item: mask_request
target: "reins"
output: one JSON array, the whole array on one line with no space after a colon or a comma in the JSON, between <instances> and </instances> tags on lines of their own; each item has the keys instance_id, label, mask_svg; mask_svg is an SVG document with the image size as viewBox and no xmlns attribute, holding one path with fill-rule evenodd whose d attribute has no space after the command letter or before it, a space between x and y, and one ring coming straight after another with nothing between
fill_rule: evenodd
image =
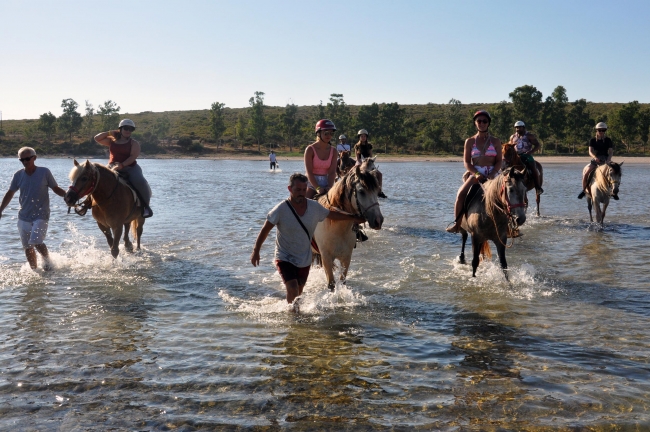
<instances>
[{"instance_id":1,"label":"reins","mask_svg":"<svg viewBox=\"0 0 650 432\"><path fill-rule=\"evenodd\" d=\"M101 173L94 165L92 170L96 175L91 184L83 193L79 194L79 190L74 185L70 185L68 189L78 193L78 198L77 203L73 206L75 213L81 216L84 216L89 208L100 205L100 203L92 196L99 184ZM118 175L115 175L116 184L107 198L102 201L107 202L113 196L119 185L119 180ZM89 195L87 199L80 203L80 199L87 195ZM93 206L92 201L96 201Z\"/></svg>"},{"instance_id":2,"label":"reins","mask_svg":"<svg viewBox=\"0 0 650 432\"><path fill-rule=\"evenodd\" d=\"M499 230L493 213L489 216L492 220L500 243L507 248L513 247L514 242L514 238L519 236L519 229L516 216L512 214L511 210L520 207L526 207L525 203L513 204L510 201L506 192L505 185L505 180L510 176L501 176L501 187L499 195L503 203L505 200L505 204L504 208L497 206L505 215L508 221L508 235L512 240L510 245L501 241L499 234Z\"/></svg>"}]
</instances>

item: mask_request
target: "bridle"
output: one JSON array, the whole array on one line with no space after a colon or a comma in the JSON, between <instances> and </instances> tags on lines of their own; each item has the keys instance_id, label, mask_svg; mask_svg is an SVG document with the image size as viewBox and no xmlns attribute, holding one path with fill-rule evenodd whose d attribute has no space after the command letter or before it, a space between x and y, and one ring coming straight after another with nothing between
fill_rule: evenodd
<instances>
[{"instance_id":1,"label":"bridle","mask_svg":"<svg viewBox=\"0 0 650 432\"><path fill-rule=\"evenodd\" d=\"M516 204L511 203L506 192L506 182L510 177L510 172L502 174L502 184L499 195L501 199L505 204L504 209L502 209L506 216L508 221L508 237L512 238L510 245L502 242L499 236L497 236L502 245L509 249L514 243L514 238L519 236L519 228L516 216L512 214L512 209L527 206L524 202ZM497 224L493 214L491 217L497 233L499 232Z\"/></svg>"},{"instance_id":2,"label":"bridle","mask_svg":"<svg viewBox=\"0 0 650 432\"><path fill-rule=\"evenodd\" d=\"M352 198L354 195L356 205L359 212L358 214L346 212L336 207L332 206L329 200L329 195L326 195L329 206L340 212L353 216L366 219L365 213L375 206L380 206L378 201L369 206L364 210L360 202L356 189L356 184L361 182L355 175L355 180L351 186L351 191L347 194L349 202L352 202Z\"/></svg>"},{"instance_id":3,"label":"bridle","mask_svg":"<svg viewBox=\"0 0 650 432\"><path fill-rule=\"evenodd\" d=\"M78 201L82 198L87 195L92 195L95 191L99 183L100 174L98 170L96 170L94 166L91 165L93 174L94 174L90 183L88 187L82 192L78 188L71 184L68 189L76 192L78 196Z\"/></svg>"}]
</instances>

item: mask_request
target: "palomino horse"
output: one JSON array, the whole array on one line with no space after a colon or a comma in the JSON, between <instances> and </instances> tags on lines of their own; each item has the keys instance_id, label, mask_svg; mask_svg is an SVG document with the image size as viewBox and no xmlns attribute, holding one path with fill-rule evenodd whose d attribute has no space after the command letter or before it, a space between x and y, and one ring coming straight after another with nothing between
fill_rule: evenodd
<instances>
[{"instance_id":1,"label":"palomino horse","mask_svg":"<svg viewBox=\"0 0 650 432\"><path fill-rule=\"evenodd\" d=\"M593 222L592 211L592 205L596 211L596 222L603 226L604 222L605 213L612 195L617 196L622 176L622 167L623 161L619 164L612 162L608 164L605 163L596 168L595 172L591 177L587 190L587 204L591 222Z\"/></svg>"},{"instance_id":2,"label":"palomino horse","mask_svg":"<svg viewBox=\"0 0 650 432\"><path fill-rule=\"evenodd\" d=\"M356 162L353 158L350 157L350 151L342 151L339 156L337 164L337 177L343 177L349 170L355 166Z\"/></svg>"},{"instance_id":3,"label":"palomino horse","mask_svg":"<svg viewBox=\"0 0 650 432\"><path fill-rule=\"evenodd\" d=\"M524 180L527 191L529 191L535 188L533 179L534 173L531 173L523 163L520 158L516 150L516 144L512 143L505 143L503 146L503 168L513 167L524 172ZM536 167L539 173L539 187L542 187L543 181L543 170L542 166L539 162L535 161ZM540 194L536 193L536 215L540 217Z\"/></svg>"},{"instance_id":4,"label":"palomino horse","mask_svg":"<svg viewBox=\"0 0 650 432\"><path fill-rule=\"evenodd\" d=\"M517 236L518 227L526 221L525 204L526 187L524 183L524 173L511 167L504 170L502 174L491 180L486 181L471 202L467 205L467 209L461 225L462 243L460 262L465 263L464 251L468 233L472 236L473 257L472 262L473 274L474 278L479 264L479 256L483 251L485 255L490 256L488 240L493 241L496 246L501 266L507 279L507 265L505 251L508 238Z\"/></svg>"},{"instance_id":5,"label":"palomino horse","mask_svg":"<svg viewBox=\"0 0 650 432\"><path fill-rule=\"evenodd\" d=\"M119 179L118 174L102 165L87 161L81 165L74 159L74 166L69 175L72 184L64 196L65 201L71 208L80 199L88 195L89 201L92 205L92 215L99 227L106 237L113 257L117 257L119 253L119 244L123 231L126 251L133 251L133 245L129 238L129 224L131 228L139 251L140 247L140 242L145 220L141 217L142 209L136 200L132 191L123 181Z\"/></svg>"},{"instance_id":6,"label":"palomino horse","mask_svg":"<svg viewBox=\"0 0 650 432\"><path fill-rule=\"evenodd\" d=\"M340 210L349 214L361 216L366 219L372 229L380 229L384 219L379 207L378 199L379 185L374 167L374 159L368 159L361 165L350 171L325 194L318 199L319 203L327 208ZM356 232L352 230L355 223L351 220L333 220L328 218L318 224L315 230L314 237L327 278L329 290L333 290L335 286L333 268L335 259L339 259L342 269L340 280L344 281L350 264L352 253L356 243Z\"/></svg>"}]
</instances>

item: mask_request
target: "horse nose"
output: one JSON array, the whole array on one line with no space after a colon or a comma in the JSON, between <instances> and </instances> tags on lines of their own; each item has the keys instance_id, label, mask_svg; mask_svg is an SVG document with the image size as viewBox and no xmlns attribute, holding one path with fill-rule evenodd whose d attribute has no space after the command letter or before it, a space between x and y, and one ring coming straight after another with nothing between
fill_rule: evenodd
<instances>
[{"instance_id":1,"label":"horse nose","mask_svg":"<svg viewBox=\"0 0 650 432\"><path fill-rule=\"evenodd\" d=\"M525 223L526 219L526 215L524 214L522 215L517 217L516 222L517 220L517 225L521 226L522 225Z\"/></svg>"},{"instance_id":2,"label":"horse nose","mask_svg":"<svg viewBox=\"0 0 650 432\"><path fill-rule=\"evenodd\" d=\"M380 214L376 219L376 225L378 228L376 229L381 229L384 219L383 215Z\"/></svg>"}]
</instances>

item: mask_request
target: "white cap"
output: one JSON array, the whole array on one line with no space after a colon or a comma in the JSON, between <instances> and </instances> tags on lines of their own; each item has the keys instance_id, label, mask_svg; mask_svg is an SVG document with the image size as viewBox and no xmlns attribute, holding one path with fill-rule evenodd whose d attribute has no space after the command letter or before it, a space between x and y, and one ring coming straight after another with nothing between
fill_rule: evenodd
<instances>
[{"instance_id":1,"label":"white cap","mask_svg":"<svg viewBox=\"0 0 650 432\"><path fill-rule=\"evenodd\" d=\"M367 135L368 136L369 134L367 130L363 129L362 129L358 131L357 136L359 136L363 134Z\"/></svg>"},{"instance_id":2,"label":"white cap","mask_svg":"<svg viewBox=\"0 0 650 432\"><path fill-rule=\"evenodd\" d=\"M133 121L129 119L122 119L119 124L119 128L121 128L124 126L130 126L134 128L135 128L135 125Z\"/></svg>"},{"instance_id":3,"label":"white cap","mask_svg":"<svg viewBox=\"0 0 650 432\"><path fill-rule=\"evenodd\" d=\"M604 122L599 122L595 127L595 129L608 129L608 127L606 123Z\"/></svg>"},{"instance_id":4,"label":"white cap","mask_svg":"<svg viewBox=\"0 0 650 432\"><path fill-rule=\"evenodd\" d=\"M343 134L342 133L339 137L339 139L347 139L347 137Z\"/></svg>"},{"instance_id":5,"label":"white cap","mask_svg":"<svg viewBox=\"0 0 650 432\"><path fill-rule=\"evenodd\" d=\"M514 127L525 127L525 123L522 121L517 121L514 125Z\"/></svg>"}]
</instances>

